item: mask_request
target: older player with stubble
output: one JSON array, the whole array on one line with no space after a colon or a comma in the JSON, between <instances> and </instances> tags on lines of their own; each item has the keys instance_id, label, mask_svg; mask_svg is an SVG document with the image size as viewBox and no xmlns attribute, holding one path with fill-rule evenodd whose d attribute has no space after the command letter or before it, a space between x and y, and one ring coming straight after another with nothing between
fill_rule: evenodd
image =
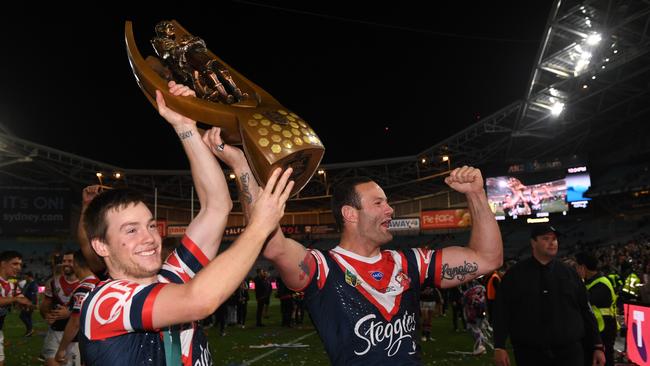
<instances>
[{"instance_id":1,"label":"older player with stubble","mask_svg":"<svg viewBox=\"0 0 650 366\"><path fill-rule=\"evenodd\" d=\"M308 250L298 242L285 237L277 227L262 254L273 262L287 286L293 290L305 292L305 302L333 365L416 365L421 363L416 334L420 289L427 281L437 287L453 287L472 280L481 275L490 273L502 264L503 251L501 235L494 216L488 205L481 173L477 168L465 166L453 170L445 180L449 187L465 195L473 222L469 244L465 247L453 246L435 250L420 248L401 250L382 250L381 246L393 240L388 228L394 212L383 189L369 178L357 177L337 183L332 194L332 213L341 231L340 245L329 251ZM218 157L234 170L240 191L240 200L246 213L255 202L258 188L242 151L230 145L224 145L216 130L207 135L210 146L222 146L220 150L212 149Z\"/></svg>"}]
</instances>

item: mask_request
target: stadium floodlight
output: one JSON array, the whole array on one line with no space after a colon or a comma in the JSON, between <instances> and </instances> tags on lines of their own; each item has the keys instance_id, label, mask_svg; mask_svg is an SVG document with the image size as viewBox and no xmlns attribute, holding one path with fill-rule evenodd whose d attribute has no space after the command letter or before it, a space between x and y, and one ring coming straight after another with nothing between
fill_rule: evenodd
<instances>
[{"instance_id":1,"label":"stadium floodlight","mask_svg":"<svg viewBox=\"0 0 650 366\"><path fill-rule=\"evenodd\" d=\"M586 41L587 45L594 46L598 44L602 40L602 36L598 33L593 33L586 38Z\"/></svg>"},{"instance_id":2,"label":"stadium floodlight","mask_svg":"<svg viewBox=\"0 0 650 366\"><path fill-rule=\"evenodd\" d=\"M102 172L96 172L96 174L95 174L98 179L98 180L100 184L100 186L103 186L103 179L102 181L103 176L104 176Z\"/></svg>"},{"instance_id":3,"label":"stadium floodlight","mask_svg":"<svg viewBox=\"0 0 650 366\"><path fill-rule=\"evenodd\" d=\"M563 112L565 104L561 102L554 102L552 106L551 107L551 114L556 117L560 115Z\"/></svg>"},{"instance_id":4,"label":"stadium floodlight","mask_svg":"<svg viewBox=\"0 0 650 366\"><path fill-rule=\"evenodd\" d=\"M587 68L589 64L592 57L592 53L588 51L583 49L580 45L576 45L575 50L577 53L577 60L575 66L574 75L577 76L581 72Z\"/></svg>"}]
</instances>

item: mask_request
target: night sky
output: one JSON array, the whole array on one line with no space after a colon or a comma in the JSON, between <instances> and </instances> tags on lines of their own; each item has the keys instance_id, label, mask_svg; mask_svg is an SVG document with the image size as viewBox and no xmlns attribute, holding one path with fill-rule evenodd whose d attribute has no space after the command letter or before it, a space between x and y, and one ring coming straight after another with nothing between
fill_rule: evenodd
<instances>
[{"instance_id":1,"label":"night sky","mask_svg":"<svg viewBox=\"0 0 650 366\"><path fill-rule=\"evenodd\" d=\"M182 149L170 126L160 118L136 85L127 60L123 38L125 20L132 20L139 49L145 56L154 53L147 40L153 37L156 21L175 18L193 34L204 39L209 49L311 124L327 148L323 163L335 163L414 155L523 96L551 7L551 1L517 2L489 1L473 4L454 2L381 6L370 3L365 7L312 2L221 2L207 7L197 4L180 8L136 13L106 8L82 16L54 15L42 8L37 14L26 10L0 15L3 44L0 65L2 76L0 91L0 123L18 137L124 168L161 169L187 169ZM423 4L435 4L436 8L426 9Z\"/></svg>"}]
</instances>

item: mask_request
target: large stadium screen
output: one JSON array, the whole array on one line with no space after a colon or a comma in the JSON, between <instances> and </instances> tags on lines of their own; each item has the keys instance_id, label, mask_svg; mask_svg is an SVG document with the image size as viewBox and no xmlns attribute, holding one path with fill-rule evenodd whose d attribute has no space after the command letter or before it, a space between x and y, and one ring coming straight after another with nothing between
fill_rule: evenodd
<instances>
[{"instance_id":1,"label":"large stadium screen","mask_svg":"<svg viewBox=\"0 0 650 366\"><path fill-rule=\"evenodd\" d=\"M521 216L545 217L550 213L566 212L569 208L566 198L567 194L567 187L566 180L562 179L539 183L533 183L523 182L518 178L507 176L486 178L487 193L489 204L497 219L502 220L508 217L515 219Z\"/></svg>"},{"instance_id":2,"label":"large stadium screen","mask_svg":"<svg viewBox=\"0 0 650 366\"><path fill-rule=\"evenodd\" d=\"M590 198L584 196L584 194L590 187L591 183L589 174L585 166L580 166L576 167L567 168L566 185L567 183L567 202L570 202L572 208L586 208Z\"/></svg>"}]
</instances>

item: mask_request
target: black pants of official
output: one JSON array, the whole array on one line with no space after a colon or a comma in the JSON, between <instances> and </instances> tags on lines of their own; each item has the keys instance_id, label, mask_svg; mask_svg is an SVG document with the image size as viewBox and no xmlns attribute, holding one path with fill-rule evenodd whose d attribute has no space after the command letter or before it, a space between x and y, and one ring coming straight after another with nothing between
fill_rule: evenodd
<instances>
[{"instance_id":1,"label":"black pants of official","mask_svg":"<svg viewBox=\"0 0 650 366\"><path fill-rule=\"evenodd\" d=\"M603 343L605 347L606 366L614 366L614 347L616 336L617 330L616 319L610 316L604 316L605 326L604 330L600 333Z\"/></svg>"},{"instance_id":2,"label":"black pants of official","mask_svg":"<svg viewBox=\"0 0 650 366\"><path fill-rule=\"evenodd\" d=\"M247 313L247 302L242 302L244 303L238 303L237 306L237 323L240 325L245 325Z\"/></svg>"},{"instance_id":3,"label":"black pants of official","mask_svg":"<svg viewBox=\"0 0 650 366\"><path fill-rule=\"evenodd\" d=\"M549 347L551 348L542 348L519 345L514 346L514 353L517 366L572 366L583 365L584 361L583 347L579 341L568 345Z\"/></svg>"},{"instance_id":4,"label":"black pants of official","mask_svg":"<svg viewBox=\"0 0 650 366\"><path fill-rule=\"evenodd\" d=\"M454 329L454 330L458 330L458 323L457 319L461 319L463 327L461 330L465 330L467 328L465 319L463 313L462 305L458 304L453 304L452 307L452 321Z\"/></svg>"},{"instance_id":5,"label":"black pants of official","mask_svg":"<svg viewBox=\"0 0 650 366\"><path fill-rule=\"evenodd\" d=\"M265 305L267 305L268 306L270 298L260 298L262 299L257 299L256 320L256 325L258 326L262 326L262 317Z\"/></svg>"},{"instance_id":6,"label":"black pants of official","mask_svg":"<svg viewBox=\"0 0 650 366\"><path fill-rule=\"evenodd\" d=\"M281 310L282 322L282 326L290 327L292 322L293 299L291 298L287 298L289 299L282 299L280 302Z\"/></svg>"},{"instance_id":7,"label":"black pants of official","mask_svg":"<svg viewBox=\"0 0 650 366\"><path fill-rule=\"evenodd\" d=\"M30 310L23 310L22 312L21 310L19 317L21 321L25 324L26 330L26 334L32 331L33 329L32 315L32 311Z\"/></svg>"}]
</instances>

